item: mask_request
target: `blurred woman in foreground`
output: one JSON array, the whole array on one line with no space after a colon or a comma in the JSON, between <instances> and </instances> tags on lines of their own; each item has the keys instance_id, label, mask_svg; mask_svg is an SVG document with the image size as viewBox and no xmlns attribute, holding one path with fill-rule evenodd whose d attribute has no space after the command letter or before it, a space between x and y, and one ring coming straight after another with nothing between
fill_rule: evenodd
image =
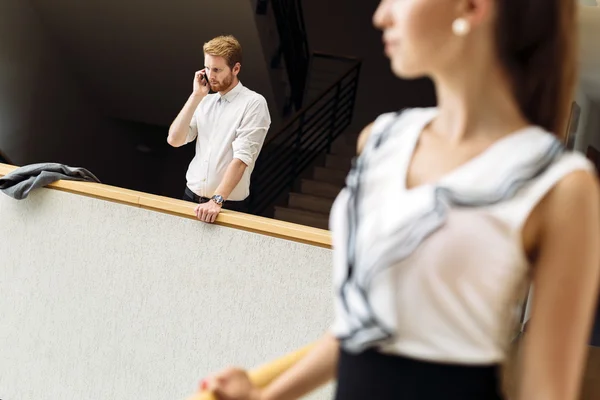
<instances>
[{"instance_id":1,"label":"blurred woman in foreground","mask_svg":"<svg viewBox=\"0 0 600 400\"><path fill-rule=\"evenodd\" d=\"M253 388L244 371L232 368L209 379L206 384L221 399L281 400L298 398L333 379L337 379L336 399L469 400L503 399L499 377L526 288L532 281L535 289L531 323L521 351L519 400L574 400L578 397L599 278L600 256L600 195L592 167L583 156L565 151L560 141L568 116L576 75L576 6L574 0L382 0L372 20L381 31L393 72L400 78L430 77L436 85L438 108L411 109L379 116L360 136L356 161L332 210L330 223L334 242L335 323L310 354L266 388Z\"/></svg>"}]
</instances>

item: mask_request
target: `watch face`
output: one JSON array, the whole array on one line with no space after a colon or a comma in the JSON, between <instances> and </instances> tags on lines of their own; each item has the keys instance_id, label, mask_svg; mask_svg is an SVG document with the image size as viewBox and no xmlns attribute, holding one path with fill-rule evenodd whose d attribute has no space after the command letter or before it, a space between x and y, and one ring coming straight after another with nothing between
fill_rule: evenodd
<instances>
[{"instance_id":1,"label":"watch face","mask_svg":"<svg viewBox=\"0 0 600 400\"><path fill-rule=\"evenodd\" d=\"M215 195L214 197L213 195L213 200L218 204L222 204L223 202L223 197L220 195Z\"/></svg>"}]
</instances>

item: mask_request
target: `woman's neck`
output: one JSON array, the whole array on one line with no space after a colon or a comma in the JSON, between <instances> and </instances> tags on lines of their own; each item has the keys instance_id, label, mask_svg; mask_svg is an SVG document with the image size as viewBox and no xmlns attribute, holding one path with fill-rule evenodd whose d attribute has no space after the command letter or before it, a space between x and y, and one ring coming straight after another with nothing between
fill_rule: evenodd
<instances>
[{"instance_id":1,"label":"woman's neck","mask_svg":"<svg viewBox=\"0 0 600 400\"><path fill-rule=\"evenodd\" d=\"M439 114L430 127L433 132L442 136L451 143L458 143L464 140L475 138L481 139L488 138L496 139L529 125L518 105L513 93L509 79L497 62L485 62L478 63L468 63L468 68L463 68L444 74L438 74L434 79L438 101ZM473 57L473 60L482 60L482 57Z\"/></svg>"}]
</instances>

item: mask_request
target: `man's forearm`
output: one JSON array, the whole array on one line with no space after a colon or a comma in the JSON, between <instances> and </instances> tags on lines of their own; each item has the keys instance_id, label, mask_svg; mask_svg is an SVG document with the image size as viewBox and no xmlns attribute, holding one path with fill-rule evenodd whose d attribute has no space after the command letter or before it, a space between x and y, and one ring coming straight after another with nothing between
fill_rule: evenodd
<instances>
[{"instance_id":1,"label":"man's forearm","mask_svg":"<svg viewBox=\"0 0 600 400\"><path fill-rule=\"evenodd\" d=\"M202 100L204 96L199 94L192 94L189 98L180 112L170 127L167 141L171 146L178 147L184 145L190 128L190 123L198 106Z\"/></svg>"},{"instance_id":2,"label":"man's forearm","mask_svg":"<svg viewBox=\"0 0 600 400\"><path fill-rule=\"evenodd\" d=\"M238 159L234 158L229 165L221 182L214 194L217 195L221 195L226 200L228 199L231 193L239 183L247 167L245 163Z\"/></svg>"}]
</instances>

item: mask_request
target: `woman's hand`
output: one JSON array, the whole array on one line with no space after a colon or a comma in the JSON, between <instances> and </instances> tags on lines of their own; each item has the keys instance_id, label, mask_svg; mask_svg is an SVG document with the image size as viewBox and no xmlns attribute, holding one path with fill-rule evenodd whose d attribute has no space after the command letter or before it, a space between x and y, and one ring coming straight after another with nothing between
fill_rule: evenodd
<instances>
[{"instance_id":1,"label":"woman's hand","mask_svg":"<svg viewBox=\"0 0 600 400\"><path fill-rule=\"evenodd\" d=\"M261 390L252 384L249 378L248 374L245 370L237 368L229 368L201 382L200 386L200 390L206 390L212 392L218 400L261 400Z\"/></svg>"}]
</instances>

